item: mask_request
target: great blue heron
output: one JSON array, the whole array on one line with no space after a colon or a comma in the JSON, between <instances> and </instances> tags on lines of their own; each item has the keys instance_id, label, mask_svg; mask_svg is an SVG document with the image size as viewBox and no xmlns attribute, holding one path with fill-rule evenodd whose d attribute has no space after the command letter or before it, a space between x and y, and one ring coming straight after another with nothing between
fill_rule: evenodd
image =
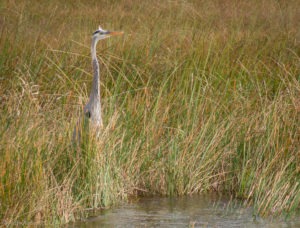
<instances>
[{"instance_id":1,"label":"great blue heron","mask_svg":"<svg viewBox=\"0 0 300 228\"><path fill-rule=\"evenodd\" d=\"M110 31L102 29L99 25L99 29L94 32L92 36L91 48L91 52L93 69L93 77L92 88L90 94L88 103L85 105L84 110L83 122L85 123L88 121L89 128L93 129L97 135L98 134L103 124L102 121L101 109L100 90L100 70L99 65L96 54L96 46L98 41L113 36L117 35L121 35L124 33L122 32ZM80 119L75 128L73 135L73 139L80 140L81 131L85 129L82 128L83 125L87 125L82 123L82 119Z\"/></svg>"}]
</instances>

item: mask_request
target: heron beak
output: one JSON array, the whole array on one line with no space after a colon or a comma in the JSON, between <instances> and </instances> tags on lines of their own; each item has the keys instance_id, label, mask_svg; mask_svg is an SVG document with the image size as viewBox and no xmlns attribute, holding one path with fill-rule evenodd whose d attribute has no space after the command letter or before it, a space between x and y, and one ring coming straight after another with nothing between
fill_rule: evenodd
<instances>
[{"instance_id":1,"label":"heron beak","mask_svg":"<svg viewBox=\"0 0 300 228\"><path fill-rule=\"evenodd\" d=\"M111 33L110 31L108 35L111 36L123 35L125 33L121 31L120 32L118 31L111 31Z\"/></svg>"}]
</instances>

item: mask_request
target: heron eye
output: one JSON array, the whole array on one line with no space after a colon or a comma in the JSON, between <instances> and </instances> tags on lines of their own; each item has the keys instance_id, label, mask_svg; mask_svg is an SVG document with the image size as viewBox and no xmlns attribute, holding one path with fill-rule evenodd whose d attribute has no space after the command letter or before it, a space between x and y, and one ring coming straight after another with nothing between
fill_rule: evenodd
<instances>
[{"instance_id":1,"label":"heron eye","mask_svg":"<svg viewBox=\"0 0 300 228\"><path fill-rule=\"evenodd\" d=\"M85 111L85 116L88 118L92 117L91 116L91 114L88 110L86 113Z\"/></svg>"}]
</instances>

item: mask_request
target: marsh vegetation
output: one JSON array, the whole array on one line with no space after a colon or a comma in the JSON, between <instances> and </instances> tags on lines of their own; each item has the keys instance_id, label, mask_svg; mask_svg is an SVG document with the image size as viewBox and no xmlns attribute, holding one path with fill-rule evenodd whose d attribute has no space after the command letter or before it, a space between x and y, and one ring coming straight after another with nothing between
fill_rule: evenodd
<instances>
[{"instance_id":1,"label":"marsh vegetation","mask_svg":"<svg viewBox=\"0 0 300 228\"><path fill-rule=\"evenodd\" d=\"M185 1L89 1L85 3L80 1L57 0L48 2L10 1L1 1L0 6L0 185L0 220L2 224L33 223L55 224L68 222L85 215L91 210L108 207L136 195L186 195L214 191L230 195L254 206L256 213L262 216L283 214L291 216L299 209L300 195L300 131L300 61L299 54L300 24L299 1L293 1ZM90 52L90 38L99 23L105 28L125 31L125 36L99 42L97 51L101 69L101 90L104 127L99 140L87 137L79 150L74 148L71 142L72 132L83 106L87 101L92 80L92 70Z\"/></svg>"}]
</instances>

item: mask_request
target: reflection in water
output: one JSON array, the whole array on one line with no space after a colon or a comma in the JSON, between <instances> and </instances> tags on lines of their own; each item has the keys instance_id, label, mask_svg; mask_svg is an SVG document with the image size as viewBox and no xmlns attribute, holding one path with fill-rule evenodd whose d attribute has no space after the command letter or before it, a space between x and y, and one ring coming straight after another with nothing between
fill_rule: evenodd
<instances>
[{"instance_id":1,"label":"reflection in water","mask_svg":"<svg viewBox=\"0 0 300 228\"><path fill-rule=\"evenodd\" d=\"M263 219L253 216L253 209L243 207L236 201L230 201L230 200L209 195L210 196L198 196L173 198L151 197L141 198L135 202L127 203L113 209L102 211L100 215L71 225L69 227L300 227L300 217L290 222L280 221L273 221L269 219Z\"/></svg>"}]
</instances>

